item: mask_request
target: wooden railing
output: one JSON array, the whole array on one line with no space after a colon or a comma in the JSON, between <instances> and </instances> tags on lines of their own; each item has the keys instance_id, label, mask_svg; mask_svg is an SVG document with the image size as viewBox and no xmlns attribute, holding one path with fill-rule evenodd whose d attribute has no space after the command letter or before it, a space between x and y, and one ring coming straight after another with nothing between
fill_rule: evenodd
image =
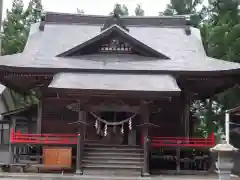
<instances>
[{"instance_id":1,"label":"wooden railing","mask_svg":"<svg viewBox=\"0 0 240 180\"><path fill-rule=\"evenodd\" d=\"M68 145L77 144L77 134L29 134L17 132L12 131L10 137L10 142L13 143L17 143L36 144L57 144Z\"/></svg>"},{"instance_id":2,"label":"wooden railing","mask_svg":"<svg viewBox=\"0 0 240 180\"><path fill-rule=\"evenodd\" d=\"M196 138L178 137L151 137L151 146L154 147L211 147L215 146L215 137L213 132L209 137L205 138Z\"/></svg>"},{"instance_id":3,"label":"wooden railing","mask_svg":"<svg viewBox=\"0 0 240 180\"><path fill-rule=\"evenodd\" d=\"M10 142L12 143L16 143L37 144L55 144L72 145L77 144L77 134L29 134L18 132L11 131ZM150 138L151 146L154 147L212 147L216 144L215 143L214 133L207 138L197 138L177 137L152 137ZM142 143L144 142L142 138Z\"/></svg>"}]
</instances>

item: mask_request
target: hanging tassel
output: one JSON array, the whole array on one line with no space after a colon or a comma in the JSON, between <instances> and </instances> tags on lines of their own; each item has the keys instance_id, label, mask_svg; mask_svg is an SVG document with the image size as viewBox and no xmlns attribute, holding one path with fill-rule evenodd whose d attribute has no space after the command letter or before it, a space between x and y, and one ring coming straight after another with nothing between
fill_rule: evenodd
<instances>
[{"instance_id":1,"label":"hanging tassel","mask_svg":"<svg viewBox=\"0 0 240 180\"><path fill-rule=\"evenodd\" d=\"M99 135L101 132L101 123L102 122L98 121L97 134Z\"/></svg>"},{"instance_id":2,"label":"hanging tassel","mask_svg":"<svg viewBox=\"0 0 240 180\"><path fill-rule=\"evenodd\" d=\"M96 118L95 124L95 128L98 129L98 120Z\"/></svg>"},{"instance_id":3,"label":"hanging tassel","mask_svg":"<svg viewBox=\"0 0 240 180\"><path fill-rule=\"evenodd\" d=\"M129 123L129 130L132 130L132 120L130 118Z\"/></svg>"},{"instance_id":4,"label":"hanging tassel","mask_svg":"<svg viewBox=\"0 0 240 180\"><path fill-rule=\"evenodd\" d=\"M122 134L124 134L124 124L122 124L121 131Z\"/></svg>"},{"instance_id":5,"label":"hanging tassel","mask_svg":"<svg viewBox=\"0 0 240 180\"><path fill-rule=\"evenodd\" d=\"M104 136L107 136L107 124L105 124L104 132Z\"/></svg>"}]
</instances>

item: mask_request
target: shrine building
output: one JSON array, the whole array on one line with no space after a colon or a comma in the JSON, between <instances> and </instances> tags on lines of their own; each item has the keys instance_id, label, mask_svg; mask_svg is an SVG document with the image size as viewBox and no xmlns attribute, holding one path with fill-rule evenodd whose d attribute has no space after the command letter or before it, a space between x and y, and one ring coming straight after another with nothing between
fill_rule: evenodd
<instances>
[{"instance_id":1,"label":"shrine building","mask_svg":"<svg viewBox=\"0 0 240 180\"><path fill-rule=\"evenodd\" d=\"M240 64L212 58L207 56L203 46L199 30L190 26L186 18L181 16L173 17L139 17L97 16L47 12L39 23L32 25L27 43L23 52L18 54L2 56L0 62L0 82L7 87L20 94L37 97L38 104L8 112L3 114L1 123L9 124L10 144L6 143L0 152L4 154L6 167L20 166L22 171L27 171L30 167L42 171L68 171L79 174L111 174L138 175L147 176L156 170L181 172L189 170L210 171L212 162L211 156L206 152L215 145L214 133L210 133L207 137L195 137L194 128L196 121L190 110L191 103L195 100L206 99L236 85L240 78ZM190 151L196 153L193 157Z\"/></svg>"}]
</instances>

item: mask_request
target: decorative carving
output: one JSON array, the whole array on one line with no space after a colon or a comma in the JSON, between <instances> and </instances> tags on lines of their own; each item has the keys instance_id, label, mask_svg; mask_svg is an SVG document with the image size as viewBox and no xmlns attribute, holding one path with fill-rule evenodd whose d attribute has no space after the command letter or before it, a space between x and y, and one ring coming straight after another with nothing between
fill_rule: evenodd
<instances>
[{"instance_id":1,"label":"decorative carving","mask_svg":"<svg viewBox=\"0 0 240 180\"><path fill-rule=\"evenodd\" d=\"M99 49L100 52L103 53L133 53L132 47L127 43L115 38L116 39L111 39L108 43L102 44Z\"/></svg>"}]
</instances>

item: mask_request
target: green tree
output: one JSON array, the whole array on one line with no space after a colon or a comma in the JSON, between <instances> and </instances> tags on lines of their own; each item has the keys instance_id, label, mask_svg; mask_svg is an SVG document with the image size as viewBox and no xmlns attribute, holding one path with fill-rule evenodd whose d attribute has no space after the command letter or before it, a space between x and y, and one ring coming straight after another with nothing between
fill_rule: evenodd
<instances>
[{"instance_id":1,"label":"green tree","mask_svg":"<svg viewBox=\"0 0 240 180\"><path fill-rule=\"evenodd\" d=\"M22 52L25 46L29 32L31 24L40 21L42 8L41 1L39 0L31 0L26 10L24 9L24 5L22 0L13 0L12 6L11 10L7 10L7 15L3 22L3 28L2 49L2 55L7 55Z\"/></svg>"},{"instance_id":2,"label":"green tree","mask_svg":"<svg viewBox=\"0 0 240 180\"><path fill-rule=\"evenodd\" d=\"M83 15L84 14L84 10L77 8L77 13Z\"/></svg>"},{"instance_id":3,"label":"green tree","mask_svg":"<svg viewBox=\"0 0 240 180\"><path fill-rule=\"evenodd\" d=\"M137 7L135 9L135 15L138 16L144 16L145 13L140 4L137 4Z\"/></svg>"},{"instance_id":4,"label":"green tree","mask_svg":"<svg viewBox=\"0 0 240 180\"><path fill-rule=\"evenodd\" d=\"M238 10L238 5L239 5L237 0L213 0L209 1L209 6L207 7L202 6L201 10L197 12L197 6L201 5L201 0L171 0L171 3L167 5L167 7L163 14L168 15L190 15L190 24L196 27L200 27L203 43L206 52L208 56L229 61L238 61L240 58L240 51L238 47L240 46L240 30ZM239 89L235 88L215 96L210 99L207 99L203 101L195 101L192 105L191 109L193 113L199 120L199 128L197 128L197 133L199 133L203 136L207 136L213 130L213 128L218 138L222 134L223 130L222 125L220 120L224 118L220 115L224 110L234 106L239 102L240 98L236 96L239 94Z\"/></svg>"},{"instance_id":5,"label":"green tree","mask_svg":"<svg viewBox=\"0 0 240 180\"><path fill-rule=\"evenodd\" d=\"M236 0L217 0L213 1L209 1L210 3L207 11L208 13L208 19L202 24L200 28L204 47L208 56L229 61L240 62L240 29L238 8L239 2ZM228 90L223 93L215 95L214 98L216 101L218 106L221 106L219 113L223 116L218 116L219 115L213 112L214 116L209 115L213 109L208 110L207 106L203 106L206 113L201 112L201 117L204 117L204 121L206 124L213 121L215 125L215 131L218 135L223 129L224 110L232 108L239 104L240 100L240 92L239 88L233 88ZM217 121L215 118L217 117Z\"/></svg>"},{"instance_id":6,"label":"green tree","mask_svg":"<svg viewBox=\"0 0 240 180\"><path fill-rule=\"evenodd\" d=\"M116 3L114 6L113 11L109 14L111 15L115 14L114 13L120 16L129 16L129 12L127 6L124 4L120 4Z\"/></svg>"},{"instance_id":7,"label":"green tree","mask_svg":"<svg viewBox=\"0 0 240 180\"><path fill-rule=\"evenodd\" d=\"M239 21L240 19L238 7L239 7L239 1L235 0L217 0L211 2L210 5L211 11L209 23L210 25L208 39L207 38L208 44L207 48L209 56L221 59L228 61L239 62L240 64L240 23ZM223 109L228 109L233 107L239 105L240 99L240 92L239 88L232 88L216 96L219 102L223 105Z\"/></svg>"},{"instance_id":8,"label":"green tree","mask_svg":"<svg viewBox=\"0 0 240 180\"><path fill-rule=\"evenodd\" d=\"M30 0L30 1L26 9L24 9L24 5L22 0L13 0L12 7L13 8L7 10L7 15L3 22L3 26L2 49L2 55L8 55L16 53L21 53L23 50L26 44L27 39L29 34L30 26L33 23L39 22L41 18L41 14L42 10L41 0ZM16 107L23 106L36 102L38 100L33 96L23 96L17 93L12 91L12 94L14 101L15 99Z\"/></svg>"},{"instance_id":9,"label":"green tree","mask_svg":"<svg viewBox=\"0 0 240 180\"><path fill-rule=\"evenodd\" d=\"M171 0L170 3L171 4L168 4L164 12L164 15L183 15L194 14L198 11L196 9L197 7L197 6L202 4L202 0Z\"/></svg>"},{"instance_id":10,"label":"green tree","mask_svg":"<svg viewBox=\"0 0 240 180\"><path fill-rule=\"evenodd\" d=\"M163 13L161 12L160 11L159 15L165 15L169 16L178 15L189 15L190 17L190 21L191 25L196 26L198 26L202 19L203 19L202 15L203 16L204 9L201 10L203 11L197 11L197 7L201 5L202 5L202 0L171 0L169 5L168 3L167 6Z\"/></svg>"}]
</instances>

